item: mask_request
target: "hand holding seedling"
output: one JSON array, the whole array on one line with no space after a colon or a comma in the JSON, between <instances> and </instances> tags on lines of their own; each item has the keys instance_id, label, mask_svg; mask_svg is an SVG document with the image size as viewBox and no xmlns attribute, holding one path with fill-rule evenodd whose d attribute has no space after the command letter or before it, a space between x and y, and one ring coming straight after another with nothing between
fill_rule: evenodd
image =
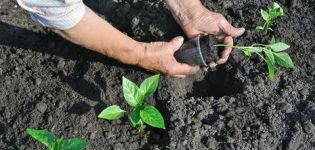
<instances>
[{"instance_id":1,"label":"hand holding seedling","mask_svg":"<svg viewBox=\"0 0 315 150\"><path fill-rule=\"evenodd\" d=\"M289 55L285 52L290 46L284 43L280 42L276 42L275 38L273 37L269 44L265 45L266 44L254 44L251 46L232 46L223 44L223 45L218 44L213 46L222 47L220 46L227 47L231 47L237 49L238 49L244 52L245 56L249 56L249 57L254 53L261 57L266 63L268 68L269 77L272 81L274 79L274 75L275 69L276 64L286 68L294 68L294 65ZM263 53L264 55L260 54Z\"/></svg>"},{"instance_id":2,"label":"hand holding seedling","mask_svg":"<svg viewBox=\"0 0 315 150\"><path fill-rule=\"evenodd\" d=\"M51 133L45 130L38 130L30 128L27 128L26 132L29 135L34 139L38 141L46 146L48 150L82 150L86 148L88 144L84 141L78 138L73 138L67 139L61 138L57 138Z\"/></svg>"},{"instance_id":3,"label":"hand holding seedling","mask_svg":"<svg viewBox=\"0 0 315 150\"><path fill-rule=\"evenodd\" d=\"M187 0L183 1L171 0L166 0L166 2L176 20L180 25L185 32L188 37L193 38L200 34L209 34L216 37L217 39L222 40L224 44L229 45L233 45L233 38L231 37L236 37L240 36L245 32L245 28L236 28L231 25L225 18L225 17L218 13L212 12L205 8L199 0ZM210 64L210 67L213 68L218 64L222 64L226 62L232 50L232 47L226 47L224 51L221 54L220 58L216 61Z\"/></svg>"},{"instance_id":4,"label":"hand holding seedling","mask_svg":"<svg viewBox=\"0 0 315 150\"><path fill-rule=\"evenodd\" d=\"M123 94L126 101L132 108L132 110L129 114L128 117L133 127L139 126L139 132L143 131L146 126L145 124L158 128L165 129L165 125L163 117L159 111L153 106L144 104L144 99L153 95L156 90L157 89L160 75L154 75L144 80L139 87L136 84L124 77L122 82L123 90ZM109 120L115 120L119 119L124 116L126 111L122 110L118 105L112 105L103 110L98 116L98 118Z\"/></svg>"},{"instance_id":5,"label":"hand holding seedling","mask_svg":"<svg viewBox=\"0 0 315 150\"><path fill-rule=\"evenodd\" d=\"M199 66L191 66L186 64L178 63L174 57L174 53L180 48L184 41L183 37L178 37L173 39L169 42L158 42L146 43L145 46L145 52L143 56L139 61L138 65L143 68L156 72L160 72L173 77L181 78L185 78L187 76L186 75L195 73L199 70Z\"/></svg>"},{"instance_id":6,"label":"hand holding seedling","mask_svg":"<svg viewBox=\"0 0 315 150\"><path fill-rule=\"evenodd\" d=\"M183 38L179 37L175 38L168 42L154 42L148 43L135 41L135 40L122 33L112 26L107 22L98 16L91 10L87 8L85 15L79 24L73 28L65 31L55 30L59 34L73 42L100 53L106 56L117 60L123 63L132 65L136 65L145 69L148 70L165 74L174 77L184 78L188 74L192 74L199 70L199 68L195 66L190 66L186 64L182 64L177 62L174 57L174 52L179 49L183 42Z\"/></svg>"},{"instance_id":7,"label":"hand holding seedling","mask_svg":"<svg viewBox=\"0 0 315 150\"><path fill-rule=\"evenodd\" d=\"M271 26L275 20L276 19L279 17L286 15L284 14L284 10L282 9L278 3L274 2L272 8L270 8L267 10L265 10L261 9L261 15L264 21L265 21L263 25L261 26L257 26L256 29L265 31L266 33L269 30L273 31L273 28L272 30Z\"/></svg>"}]
</instances>

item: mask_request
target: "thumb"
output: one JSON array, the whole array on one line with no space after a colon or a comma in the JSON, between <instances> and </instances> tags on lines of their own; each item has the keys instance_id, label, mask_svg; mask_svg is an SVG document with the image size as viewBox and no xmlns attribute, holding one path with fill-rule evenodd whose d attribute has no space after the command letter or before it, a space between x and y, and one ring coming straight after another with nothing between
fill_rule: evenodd
<instances>
[{"instance_id":1,"label":"thumb","mask_svg":"<svg viewBox=\"0 0 315 150\"><path fill-rule=\"evenodd\" d=\"M174 38L168 43L171 44L174 52L178 50L182 45L184 41L184 38L181 36L179 36Z\"/></svg>"},{"instance_id":2,"label":"thumb","mask_svg":"<svg viewBox=\"0 0 315 150\"><path fill-rule=\"evenodd\" d=\"M225 20L221 22L221 28L225 34L226 34L233 37L238 37L242 35L245 31L245 28L236 28L231 25L228 21L224 19Z\"/></svg>"}]
</instances>

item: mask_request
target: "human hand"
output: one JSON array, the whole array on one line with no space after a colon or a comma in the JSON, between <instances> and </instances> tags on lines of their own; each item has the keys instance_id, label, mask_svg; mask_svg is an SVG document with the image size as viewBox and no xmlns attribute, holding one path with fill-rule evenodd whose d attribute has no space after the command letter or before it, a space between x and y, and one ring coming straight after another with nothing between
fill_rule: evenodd
<instances>
[{"instance_id":1,"label":"human hand","mask_svg":"<svg viewBox=\"0 0 315 150\"><path fill-rule=\"evenodd\" d=\"M177 38L173 38L170 42L158 42L146 43L142 43L144 49L144 53L142 58L139 60L138 65L139 66L145 69L152 71L159 72L163 73L172 77L183 78L184 78L189 74L193 74L197 72L200 68L199 66L191 66L186 64L178 63L174 57L174 53L180 48L183 43L184 39L183 37L175 37Z\"/></svg>"},{"instance_id":2,"label":"human hand","mask_svg":"<svg viewBox=\"0 0 315 150\"><path fill-rule=\"evenodd\" d=\"M245 28L235 28L226 20L224 16L218 13L212 12L210 11L201 4L199 0L190 0L184 1L166 0L167 3L172 13L176 20L189 38L193 38L201 34L205 35L209 34L215 36L218 40L223 41L224 44L229 45L233 45L233 38L231 37L236 37L240 36L245 32ZM215 68L217 64L222 64L226 62L233 48L225 48L225 50L220 54L220 58L214 62L209 64L210 68Z\"/></svg>"}]
</instances>

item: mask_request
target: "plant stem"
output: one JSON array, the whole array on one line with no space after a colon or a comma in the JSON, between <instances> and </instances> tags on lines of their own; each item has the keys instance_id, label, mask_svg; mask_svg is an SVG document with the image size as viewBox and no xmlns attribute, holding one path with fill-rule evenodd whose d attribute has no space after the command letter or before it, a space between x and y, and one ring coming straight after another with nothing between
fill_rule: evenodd
<instances>
[{"instance_id":1,"label":"plant stem","mask_svg":"<svg viewBox=\"0 0 315 150\"><path fill-rule=\"evenodd\" d=\"M213 46L218 47L224 47L235 48L240 50L245 51L244 49L252 48L258 48L265 49L266 45L262 44L252 44L254 45L250 47L251 46L236 46L221 44L217 44ZM265 62L266 60L260 53L256 52L253 52L256 54L261 57ZM265 46L263 47L258 47L259 46ZM255 47L255 45L257 45L257 47Z\"/></svg>"},{"instance_id":2,"label":"plant stem","mask_svg":"<svg viewBox=\"0 0 315 150\"><path fill-rule=\"evenodd\" d=\"M259 56L265 61L267 60L259 53L255 52L258 56Z\"/></svg>"},{"instance_id":3,"label":"plant stem","mask_svg":"<svg viewBox=\"0 0 315 150\"><path fill-rule=\"evenodd\" d=\"M142 133L144 131L145 125L144 127L144 123L140 118L140 124L139 131L137 132Z\"/></svg>"},{"instance_id":4,"label":"plant stem","mask_svg":"<svg viewBox=\"0 0 315 150\"><path fill-rule=\"evenodd\" d=\"M256 46L261 46L266 47L268 45L262 44L254 44L251 46L255 47ZM260 48L261 48L262 47L260 47Z\"/></svg>"},{"instance_id":5,"label":"plant stem","mask_svg":"<svg viewBox=\"0 0 315 150\"><path fill-rule=\"evenodd\" d=\"M234 48L242 50L245 49L253 48L253 46L236 46L221 44L217 44L212 46L219 47L223 47ZM254 47L257 48L265 48L263 47ZM266 46L262 44L261 44L261 46ZM258 45L257 43L256 45Z\"/></svg>"}]
</instances>

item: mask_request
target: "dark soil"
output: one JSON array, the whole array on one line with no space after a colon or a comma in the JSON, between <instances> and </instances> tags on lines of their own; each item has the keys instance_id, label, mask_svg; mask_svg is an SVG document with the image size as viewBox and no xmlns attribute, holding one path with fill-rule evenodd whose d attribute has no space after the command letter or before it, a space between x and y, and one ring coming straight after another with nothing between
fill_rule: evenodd
<instances>
[{"instance_id":1,"label":"dark soil","mask_svg":"<svg viewBox=\"0 0 315 150\"><path fill-rule=\"evenodd\" d=\"M27 13L18 6L14 0L1 0L0 5L0 149L13 150L25 150L44 149L42 145L35 142L24 133L27 127L46 129L53 132L58 136L71 137L81 137L88 141L90 150L113 149L241 149L247 150L258 149L264 150L269 149L301 149L306 150L315 149L315 43L314 38L315 34L315 6L313 0L279 0L288 15L278 20L273 29L277 39L291 45L290 54L296 66L292 71L280 68L276 69L276 79L271 82L268 78L265 64L258 57L246 58L239 51L234 51L227 64L219 67L216 71L206 73L201 72L184 80L166 77L162 77L157 94L146 102L156 105L166 119L167 131L148 128L144 134L137 134L137 129L132 129L126 117L120 121L110 122L101 120L96 117L101 110L111 104L119 104L127 108L121 93L121 78L125 76L139 83L150 74L135 67L124 65L69 43L48 30L33 23ZM85 3L108 20L116 27L125 32L133 38L143 41L169 40L176 35L184 35L173 19L162 0L92 0ZM254 29L256 25L262 23L259 12L259 8L266 8L272 2L255 0L250 1L238 0L228 0L224 1L214 0L205 0L204 4L211 10L221 13L236 26L244 26L248 31L241 37L236 39L236 43L240 45L249 45L253 43L265 43L271 38L271 34L262 34Z\"/></svg>"}]
</instances>

